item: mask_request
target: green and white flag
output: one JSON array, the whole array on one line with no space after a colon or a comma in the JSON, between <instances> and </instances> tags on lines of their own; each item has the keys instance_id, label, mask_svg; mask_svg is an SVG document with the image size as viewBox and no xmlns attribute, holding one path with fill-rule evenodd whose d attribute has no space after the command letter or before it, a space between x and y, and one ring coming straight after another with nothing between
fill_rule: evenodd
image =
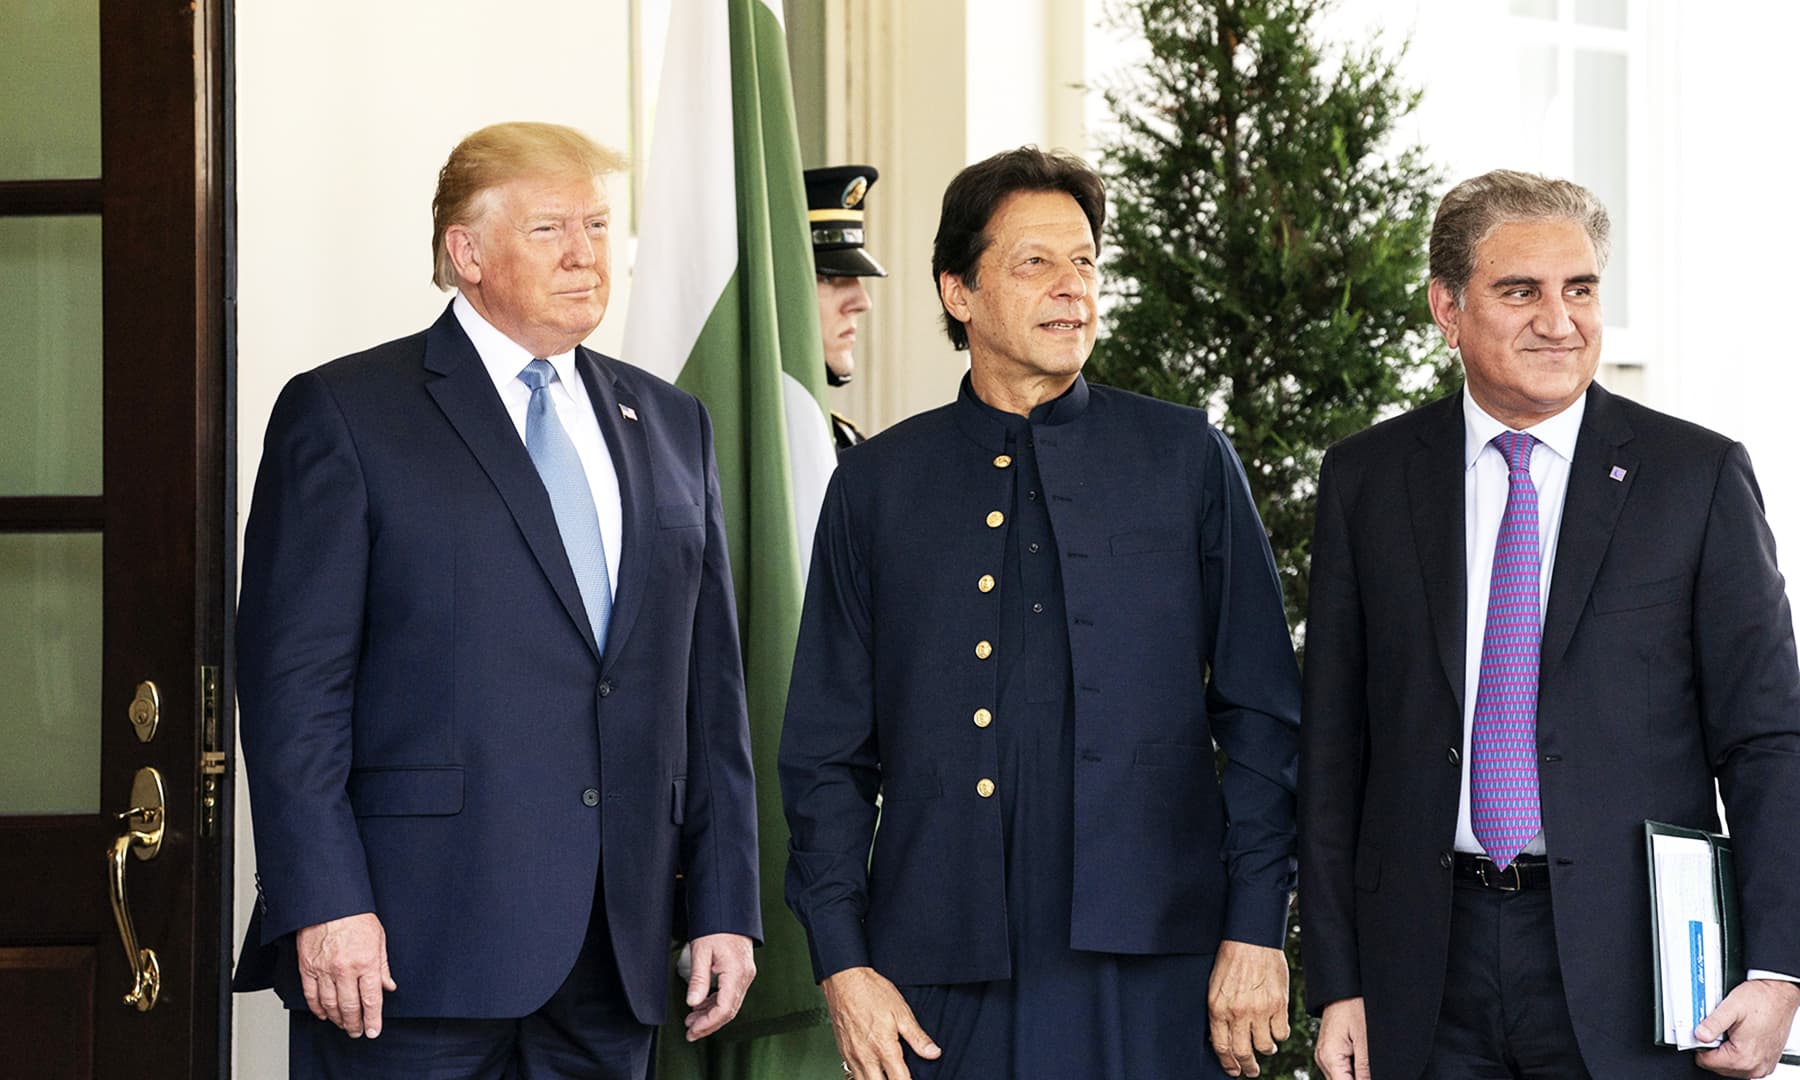
<instances>
[{"instance_id":1,"label":"green and white flag","mask_svg":"<svg viewBox=\"0 0 1800 1080\"><path fill-rule=\"evenodd\" d=\"M765 946L757 954L758 975L736 1020L697 1047L684 1043L679 987L675 988L670 1022L659 1041L658 1080L832 1077L841 1073L820 992L811 977L803 931L781 899L788 832L780 809L776 756L814 527L835 454L823 401L824 371L807 211L779 0L676 0L672 8L645 186L623 356L695 393L711 412L740 618L758 799Z\"/></svg>"}]
</instances>

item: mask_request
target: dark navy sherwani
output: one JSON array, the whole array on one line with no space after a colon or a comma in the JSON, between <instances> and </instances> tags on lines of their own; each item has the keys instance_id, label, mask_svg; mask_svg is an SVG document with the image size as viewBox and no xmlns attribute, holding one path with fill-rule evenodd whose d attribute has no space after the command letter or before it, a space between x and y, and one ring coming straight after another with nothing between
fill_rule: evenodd
<instances>
[{"instance_id":1,"label":"dark navy sherwani","mask_svg":"<svg viewBox=\"0 0 1800 1080\"><path fill-rule=\"evenodd\" d=\"M793 835L787 897L808 932L816 976L867 964L902 986L1013 979L1021 967L1010 913L1039 899L1032 880L1007 870L1027 802L1010 784L1057 785L1050 768L1018 774L1008 724L1042 724L1048 740L1067 706L1067 805L1061 826L1068 881L1057 944L1074 951L1113 954L1212 954L1221 938L1280 945L1293 869L1298 680L1272 558L1236 454L1200 412L1077 381L1065 397L1027 422L1009 423L975 400L966 381L959 401L904 422L842 455L820 518L781 751L783 794ZM1036 584L1067 648L1032 647L1028 616L1035 569L1010 570L1049 546L1057 565ZM1052 537L1041 542L1013 534L1032 513L1046 513ZM1024 485L1016 439L1027 439L1037 484ZM1190 1024L1205 986L1180 1009ZM1215 739L1228 758L1220 780Z\"/></svg>"}]
</instances>

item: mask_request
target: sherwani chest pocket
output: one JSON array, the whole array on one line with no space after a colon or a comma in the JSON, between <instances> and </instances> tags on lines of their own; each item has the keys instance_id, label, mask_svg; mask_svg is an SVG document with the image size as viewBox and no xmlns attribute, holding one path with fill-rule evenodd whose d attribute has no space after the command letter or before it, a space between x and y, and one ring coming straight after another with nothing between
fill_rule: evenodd
<instances>
[{"instance_id":1,"label":"sherwani chest pocket","mask_svg":"<svg viewBox=\"0 0 1800 1080\"><path fill-rule=\"evenodd\" d=\"M1116 533L1111 536L1109 544L1111 554L1115 556L1135 555L1178 550L1192 545L1179 529L1169 526L1157 526Z\"/></svg>"}]
</instances>

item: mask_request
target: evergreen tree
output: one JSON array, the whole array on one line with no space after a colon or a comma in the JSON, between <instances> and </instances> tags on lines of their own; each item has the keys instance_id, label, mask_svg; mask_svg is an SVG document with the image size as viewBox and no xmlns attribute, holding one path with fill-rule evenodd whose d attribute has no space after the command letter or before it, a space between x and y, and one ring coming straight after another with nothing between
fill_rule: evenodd
<instances>
[{"instance_id":1,"label":"evergreen tree","mask_svg":"<svg viewBox=\"0 0 1800 1080\"><path fill-rule=\"evenodd\" d=\"M1431 321L1426 296L1425 255L1436 176L1416 146L1390 153L1394 127L1418 102L1376 45L1323 55L1310 25L1331 0L1114 0L1112 20L1147 43L1150 56L1104 93L1119 127L1100 152L1112 207L1104 262L1110 328L1088 368L1095 381L1206 408L1243 458L1282 576L1291 621L1303 619L1317 471L1328 445L1435 391L1447 359Z\"/></svg>"},{"instance_id":2,"label":"evergreen tree","mask_svg":"<svg viewBox=\"0 0 1800 1080\"><path fill-rule=\"evenodd\" d=\"M1240 453L1272 545L1297 639L1302 638L1318 469L1327 446L1439 391L1449 360L1432 323L1426 299L1426 250L1436 176L1417 147L1391 147L1395 125L1418 104L1378 45L1322 53L1311 26L1332 0L1113 0L1112 21L1148 45L1149 58L1105 90L1118 129L1101 150L1112 210L1104 261L1110 330L1087 367L1095 381L1207 409ZM1308 1077L1315 1025L1305 1015L1297 923L1290 924L1286 942L1291 968L1291 1037L1265 1066L1265 1077Z\"/></svg>"}]
</instances>

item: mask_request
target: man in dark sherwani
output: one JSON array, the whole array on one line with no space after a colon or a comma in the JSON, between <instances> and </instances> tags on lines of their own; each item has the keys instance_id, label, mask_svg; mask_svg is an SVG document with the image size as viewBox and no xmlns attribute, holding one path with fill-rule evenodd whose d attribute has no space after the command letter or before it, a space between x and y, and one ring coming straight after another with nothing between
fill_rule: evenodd
<instances>
[{"instance_id":1,"label":"man in dark sherwani","mask_svg":"<svg viewBox=\"0 0 1800 1080\"><path fill-rule=\"evenodd\" d=\"M860 1080L1031 1078L1258 1076L1257 1057L1287 1035L1287 969L1281 946L1294 870L1298 679L1273 560L1236 453L1202 412L1088 384L1080 372L1094 344L1104 186L1079 160L1026 147L965 168L947 190L932 262L951 342L969 352L970 370L954 403L910 419L843 453L820 517L780 756L784 804L792 832L787 898L806 929L848 1075Z\"/></svg>"}]
</instances>

